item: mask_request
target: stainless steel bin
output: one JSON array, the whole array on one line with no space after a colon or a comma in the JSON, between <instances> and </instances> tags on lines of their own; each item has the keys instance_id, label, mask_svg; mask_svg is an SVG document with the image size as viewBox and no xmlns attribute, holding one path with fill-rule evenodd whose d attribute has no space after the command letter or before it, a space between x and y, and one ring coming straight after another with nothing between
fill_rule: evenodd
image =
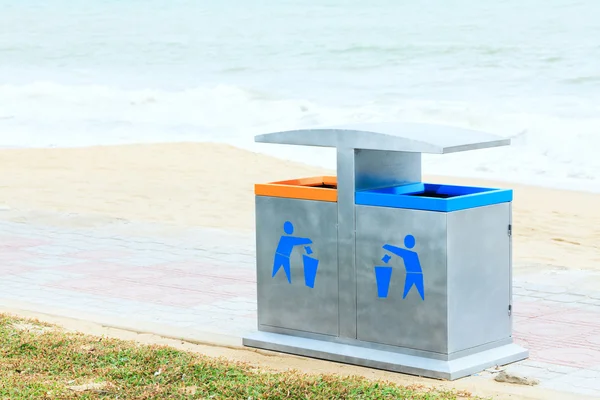
<instances>
[{"instance_id":1,"label":"stainless steel bin","mask_svg":"<svg viewBox=\"0 0 600 400\"><path fill-rule=\"evenodd\" d=\"M338 336L338 286L337 229L337 183L335 177L314 177L256 185L256 229L257 263L258 322L260 330L280 333L307 332L333 336Z\"/></svg>"},{"instance_id":2,"label":"stainless steel bin","mask_svg":"<svg viewBox=\"0 0 600 400\"><path fill-rule=\"evenodd\" d=\"M356 255L357 277L357 339L427 352L432 356L439 354L451 356L465 352L473 352L511 342L511 312L510 239L512 191L495 189L419 183L358 192L356 196Z\"/></svg>"},{"instance_id":3,"label":"stainless steel bin","mask_svg":"<svg viewBox=\"0 0 600 400\"><path fill-rule=\"evenodd\" d=\"M332 127L280 132L256 136L256 142L332 147L337 149L337 177L296 180L256 186L256 217L258 296L258 331L244 337L243 343L247 346L437 378L456 379L496 365L502 365L528 358L528 351L512 341L512 259L511 218L512 190L506 190L422 183L421 153L440 154L507 145L510 140L486 133L451 127L418 124L386 123ZM308 238L311 242L308 249L301 250Z\"/></svg>"}]
</instances>

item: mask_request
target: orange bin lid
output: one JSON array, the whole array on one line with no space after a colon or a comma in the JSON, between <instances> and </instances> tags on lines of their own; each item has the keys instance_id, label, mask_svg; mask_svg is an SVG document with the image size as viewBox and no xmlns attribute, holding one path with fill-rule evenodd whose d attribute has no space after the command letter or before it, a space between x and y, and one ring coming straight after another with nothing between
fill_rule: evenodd
<instances>
[{"instance_id":1,"label":"orange bin lid","mask_svg":"<svg viewBox=\"0 0 600 400\"><path fill-rule=\"evenodd\" d=\"M312 177L261 184L255 184L255 194L258 196L264 196L288 198L320 201L337 202L337 177L325 176Z\"/></svg>"}]
</instances>

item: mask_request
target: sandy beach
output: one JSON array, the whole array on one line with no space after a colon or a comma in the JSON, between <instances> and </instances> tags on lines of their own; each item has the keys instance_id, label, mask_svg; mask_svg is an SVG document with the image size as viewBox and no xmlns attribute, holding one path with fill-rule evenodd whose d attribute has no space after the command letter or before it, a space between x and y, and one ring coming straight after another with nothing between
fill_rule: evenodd
<instances>
[{"instance_id":1,"label":"sandy beach","mask_svg":"<svg viewBox=\"0 0 600 400\"><path fill-rule=\"evenodd\" d=\"M331 171L287 161L239 149L228 145L211 143L175 143L58 149L5 149L0 151L0 210L0 218L33 222L62 223L90 225L107 224L117 221L145 221L180 227L201 226L247 231L254 228L253 183L336 173ZM525 262L571 269L600 269L600 195L470 179L433 176L426 176L424 180L435 183L453 183L491 187L514 188L514 258L516 263Z\"/></svg>"}]
</instances>

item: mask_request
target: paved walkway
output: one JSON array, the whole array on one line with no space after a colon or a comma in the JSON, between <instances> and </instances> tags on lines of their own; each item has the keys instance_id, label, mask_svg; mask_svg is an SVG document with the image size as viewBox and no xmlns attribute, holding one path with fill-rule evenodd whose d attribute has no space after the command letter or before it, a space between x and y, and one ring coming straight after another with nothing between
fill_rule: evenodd
<instances>
[{"instance_id":1,"label":"paved walkway","mask_svg":"<svg viewBox=\"0 0 600 400\"><path fill-rule=\"evenodd\" d=\"M254 239L251 235L235 234L217 230L199 229L159 236L152 234L156 227L151 225L124 225L98 229L68 229L0 221L0 305L56 315L82 319L116 327L226 345L240 345L243 334L256 329L256 302L254 260ZM600 273L551 270L528 264L519 268L514 277L514 333L516 341L530 350L530 359L509 367L508 371L540 380L540 386L550 389L600 397Z\"/></svg>"}]
</instances>

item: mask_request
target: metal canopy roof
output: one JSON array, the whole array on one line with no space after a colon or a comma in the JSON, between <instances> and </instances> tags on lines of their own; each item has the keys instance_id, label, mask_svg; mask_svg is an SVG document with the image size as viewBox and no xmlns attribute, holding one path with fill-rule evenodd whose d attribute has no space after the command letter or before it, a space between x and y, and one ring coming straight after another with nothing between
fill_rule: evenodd
<instances>
[{"instance_id":1,"label":"metal canopy roof","mask_svg":"<svg viewBox=\"0 0 600 400\"><path fill-rule=\"evenodd\" d=\"M408 123L374 123L366 124L347 125L307 129L284 131L259 135L255 136L255 142L279 144L285 144L328 147L394 151L441 154L509 145L510 139L483 132L467 129L441 125Z\"/></svg>"}]
</instances>

